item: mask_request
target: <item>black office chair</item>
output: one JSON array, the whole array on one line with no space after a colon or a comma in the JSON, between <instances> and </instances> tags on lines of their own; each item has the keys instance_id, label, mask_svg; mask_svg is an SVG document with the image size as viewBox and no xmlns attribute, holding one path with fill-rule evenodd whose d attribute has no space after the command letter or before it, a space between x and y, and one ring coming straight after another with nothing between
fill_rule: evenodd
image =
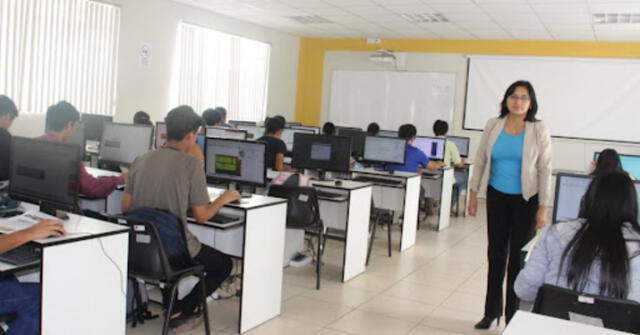
<instances>
[{"instance_id":1,"label":"black office chair","mask_svg":"<svg viewBox=\"0 0 640 335\"><path fill-rule=\"evenodd\" d=\"M545 284L539 289L533 309L533 313L541 314L566 320L570 320L570 313L601 319L605 328L634 333L640 333L640 304L634 301L610 298L599 296L583 294L567 289Z\"/></svg>"},{"instance_id":2,"label":"black office chair","mask_svg":"<svg viewBox=\"0 0 640 335\"><path fill-rule=\"evenodd\" d=\"M15 320L17 316L15 313L10 313L12 314L8 314L0 315L0 324L7 324ZM5 335L5 333L4 329L0 326L0 335Z\"/></svg>"},{"instance_id":3,"label":"black office chair","mask_svg":"<svg viewBox=\"0 0 640 335\"><path fill-rule=\"evenodd\" d=\"M316 289L320 289L320 284L322 257L324 246L324 225L320 217L318 201L316 190L311 187L304 187L292 186L288 185L272 185L269 190L269 196L288 199L287 214L287 220L286 222L287 228L298 229L315 232L318 240L316 267Z\"/></svg>"},{"instance_id":4,"label":"black office chair","mask_svg":"<svg viewBox=\"0 0 640 335\"><path fill-rule=\"evenodd\" d=\"M375 239L377 227L379 225L387 225L387 241L388 257L392 257L392 240L391 233L393 222L393 218L394 212L391 210L379 208L375 207L373 199L371 203L370 225L369 227L370 237L366 261L366 265L368 266L372 249Z\"/></svg>"},{"instance_id":5,"label":"black office chair","mask_svg":"<svg viewBox=\"0 0 640 335\"><path fill-rule=\"evenodd\" d=\"M210 335L210 329L206 299L207 299L204 277L204 267L196 263L189 255L181 222L176 218L171 224L165 220L159 223L145 218L134 210L131 214L120 218L120 222L132 227L129 239L129 277L170 291L170 300L165 312L162 334L167 334L169 321L178 293L178 283L184 278L191 276L197 276L200 280L202 291L202 305L206 334ZM134 322L140 321L140 317L134 317ZM140 309L139 313L143 313L147 310ZM136 297L139 297L139 292L135 292ZM134 285L135 291L138 285Z\"/></svg>"}]
</instances>

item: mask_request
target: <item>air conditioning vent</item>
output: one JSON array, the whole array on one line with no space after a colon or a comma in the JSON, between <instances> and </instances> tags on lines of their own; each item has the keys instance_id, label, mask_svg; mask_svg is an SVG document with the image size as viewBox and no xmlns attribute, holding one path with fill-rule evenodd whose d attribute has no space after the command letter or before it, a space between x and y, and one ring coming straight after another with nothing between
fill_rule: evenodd
<instances>
[{"instance_id":1,"label":"air conditioning vent","mask_svg":"<svg viewBox=\"0 0 640 335\"><path fill-rule=\"evenodd\" d=\"M418 14L408 13L400 14L400 16L409 22L414 23L437 23L448 22L450 20L441 13L424 13Z\"/></svg>"},{"instance_id":2,"label":"air conditioning vent","mask_svg":"<svg viewBox=\"0 0 640 335\"><path fill-rule=\"evenodd\" d=\"M593 13L593 23L596 24L640 24L640 13Z\"/></svg>"},{"instance_id":3,"label":"air conditioning vent","mask_svg":"<svg viewBox=\"0 0 640 335\"><path fill-rule=\"evenodd\" d=\"M333 23L333 22L323 17L315 15L311 16L287 16L287 19L288 18L302 24L328 24Z\"/></svg>"}]
</instances>

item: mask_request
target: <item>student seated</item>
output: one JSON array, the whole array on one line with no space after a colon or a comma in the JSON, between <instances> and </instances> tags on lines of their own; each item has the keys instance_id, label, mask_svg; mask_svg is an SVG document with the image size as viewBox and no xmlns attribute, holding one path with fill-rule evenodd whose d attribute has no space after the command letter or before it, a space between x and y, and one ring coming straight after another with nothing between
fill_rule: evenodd
<instances>
[{"instance_id":1,"label":"student seated","mask_svg":"<svg viewBox=\"0 0 640 335\"><path fill-rule=\"evenodd\" d=\"M374 122L373 122L368 125L366 133L367 133L367 136L377 136L380 130L380 128L378 124Z\"/></svg>"},{"instance_id":2,"label":"student seated","mask_svg":"<svg viewBox=\"0 0 640 335\"><path fill-rule=\"evenodd\" d=\"M592 161L590 165L590 175L596 175L603 172L608 172L613 171L624 172L621 161L619 155L616 150L612 149L606 149L599 153L598 161Z\"/></svg>"},{"instance_id":3,"label":"student seated","mask_svg":"<svg viewBox=\"0 0 640 335\"><path fill-rule=\"evenodd\" d=\"M452 166L460 168L464 167L466 163L466 159L461 158L459 151L455 143L451 141L446 141L443 165L444 167L448 167ZM452 209L457 203L459 199L459 195L461 190L466 188L467 181L465 173L454 173L456 187L453 188L451 205ZM442 138L446 138L449 127L447 122L442 120L436 120L433 125L433 131L436 137Z\"/></svg>"},{"instance_id":4,"label":"student seated","mask_svg":"<svg viewBox=\"0 0 640 335\"><path fill-rule=\"evenodd\" d=\"M221 126L222 116L216 109L210 108L205 110L202 114L202 118L204 119L206 126Z\"/></svg>"},{"instance_id":5,"label":"student seated","mask_svg":"<svg viewBox=\"0 0 640 335\"><path fill-rule=\"evenodd\" d=\"M284 117L279 116L267 118L265 122L265 135L256 140L258 141L266 143L265 161L266 167L278 171L286 171L295 172L295 170L285 168L284 163L284 157L287 151L285 142L281 140L282 133L285 126Z\"/></svg>"},{"instance_id":6,"label":"student seated","mask_svg":"<svg viewBox=\"0 0 640 335\"><path fill-rule=\"evenodd\" d=\"M514 289L520 300L534 301L540 287L546 283L584 293L604 296L619 299L628 299L640 302L640 227L638 223L638 209L637 196L633 183L625 172L604 172L596 175L589 186L581 204L579 219L555 224L545 230L535 246L525 267L519 274L515 282Z\"/></svg>"},{"instance_id":7,"label":"student seated","mask_svg":"<svg viewBox=\"0 0 640 335\"><path fill-rule=\"evenodd\" d=\"M443 163L436 161L430 161L426 154L419 149L413 146L412 144L415 140L417 135L417 130L415 126L411 124L405 124L399 127L398 134L399 138L407 140L405 165L392 164L387 166L391 170L417 173L421 173L421 168L425 168L429 170L437 170L443 167Z\"/></svg>"},{"instance_id":8,"label":"student seated","mask_svg":"<svg viewBox=\"0 0 640 335\"><path fill-rule=\"evenodd\" d=\"M327 122L323 125L322 130L322 134L331 136L335 135L336 129L335 125L331 122Z\"/></svg>"},{"instance_id":9,"label":"student seated","mask_svg":"<svg viewBox=\"0 0 640 335\"><path fill-rule=\"evenodd\" d=\"M219 106L215 108L215 112L216 110L220 116L221 120L220 121L220 126L226 127L233 128L232 125L227 123L227 110L223 107Z\"/></svg>"},{"instance_id":10,"label":"student seated","mask_svg":"<svg viewBox=\"0 0 640 335\"><path fill-rule=\"evenodd\" d=\"M8 324L8 335L32 335L39 334L40 322L40 292L41 288L39 283L19 283L15 277L12 276L0 278L0 314L16 314L17 318ZM21 230L8 234L4 234L0 235L0 254L7 252L31 241L54 236L61 236L65 234L64 228L61 222L57 220L42 220L29 228Z\"/></svg>"},{"instance_id":11,"label":"student seated","mask_svg":"<svg viewBox=\"0 0 640 335\"><path fill-rule=\"evenodd\" d=\"M18 115L17 107L11 99L4 95L0 95L0 181L5 181L9 179L10 157L10 153L12 137L8 130L14 120Z\"/></svg>"},{"instance_id":12,"label":"student seated","mask_svg":"<svg viewBox=\"0 0 640 335\"><path fill-rule=\"evenodd\" d=\"M56 104L49 107L46 113L46 134L39 137L38 139L56 142L65 142L75 133L75 123L79 121L80 115L76 108L66 101L61 101ZM120 185L124 185L128 177L128 173L123 173L117 177L106 177L96 178L89 174L82 163L80 165L80 193L90 198L102 198L106 197L110 194Z\"/></svg>"},{"instance_id":13,"label":"student seated","mask_svg":"<svg viewBox=\"0 0 640 335\"><path fill-rule=\"evenodd\" d=\"M151 121L149 114L143 111L139 111L134 114L133 121L133 123L137 125L148 125L153 126L153 124Z\"/></svg>"},{"instance_id":14,"label":"student seated","mask_svg":"<svg viewBox=\"0 0 640 335\"><path fill-rule=\"evenodd\" d=\"M187 224L187 212L190 208L197 222L204 223L216 214L222 206L232 201L240 199L240 194L235 191L227 191L210 203L203 162L188 154L188 149L195 145L198 129L204 125L204 121L188 106L180 106L170 111L165 119L167 130L167 142L163 147L137 157L130 169L130 174L121 203L123 212L127 213L138 207L148 207L166 210L181 218L190 256L205 267L205 282L207 295L211 295L229 275L232 267L232 263L230 257L200 242L189 230ZM199 284L185 297L176 303L169 325L175 329L188 320L198 316L197 308L200 304L201 289ZM168 303L169 292L164 292L164 303Z\"/></svg>"}]
</instances>

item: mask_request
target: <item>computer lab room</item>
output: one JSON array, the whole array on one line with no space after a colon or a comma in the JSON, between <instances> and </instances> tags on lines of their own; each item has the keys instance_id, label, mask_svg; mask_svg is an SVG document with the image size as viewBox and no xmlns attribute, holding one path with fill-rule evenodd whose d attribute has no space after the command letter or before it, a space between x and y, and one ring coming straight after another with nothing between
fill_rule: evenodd
<instances>
[{"instance_id":1,"label":"computer lab room","mask_svg":"<svg viewBox=\"0 0 640 335\"><path fill-rule=\"evenodd\" d=\"M640 334L640 74L640 2L629 0L0 0L0 335L293 334L297 335Z\"/></svg>"}]
</instances>

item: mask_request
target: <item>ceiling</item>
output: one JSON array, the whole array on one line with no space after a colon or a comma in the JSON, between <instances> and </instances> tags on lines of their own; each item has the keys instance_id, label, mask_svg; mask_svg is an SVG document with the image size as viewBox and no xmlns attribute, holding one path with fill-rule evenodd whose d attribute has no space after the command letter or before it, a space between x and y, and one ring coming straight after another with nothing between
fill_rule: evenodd
<instances>
[{"instance_id":1,"label":"ceiling","mask_svg":"<svg viewBox=\"0 0 640 335\"><path fill-rule=\"evenodd\" d=\"M302 37L325 38L421 38L428 39L531 40L594 41L640 41L640 0L174 0L224 15ZM599 24L595 21L607 21L611 23ZM297 20L308 21L313 23L302 23ZM593 14L604 14L595 18Z\"/></svg>"}]
</instances>

